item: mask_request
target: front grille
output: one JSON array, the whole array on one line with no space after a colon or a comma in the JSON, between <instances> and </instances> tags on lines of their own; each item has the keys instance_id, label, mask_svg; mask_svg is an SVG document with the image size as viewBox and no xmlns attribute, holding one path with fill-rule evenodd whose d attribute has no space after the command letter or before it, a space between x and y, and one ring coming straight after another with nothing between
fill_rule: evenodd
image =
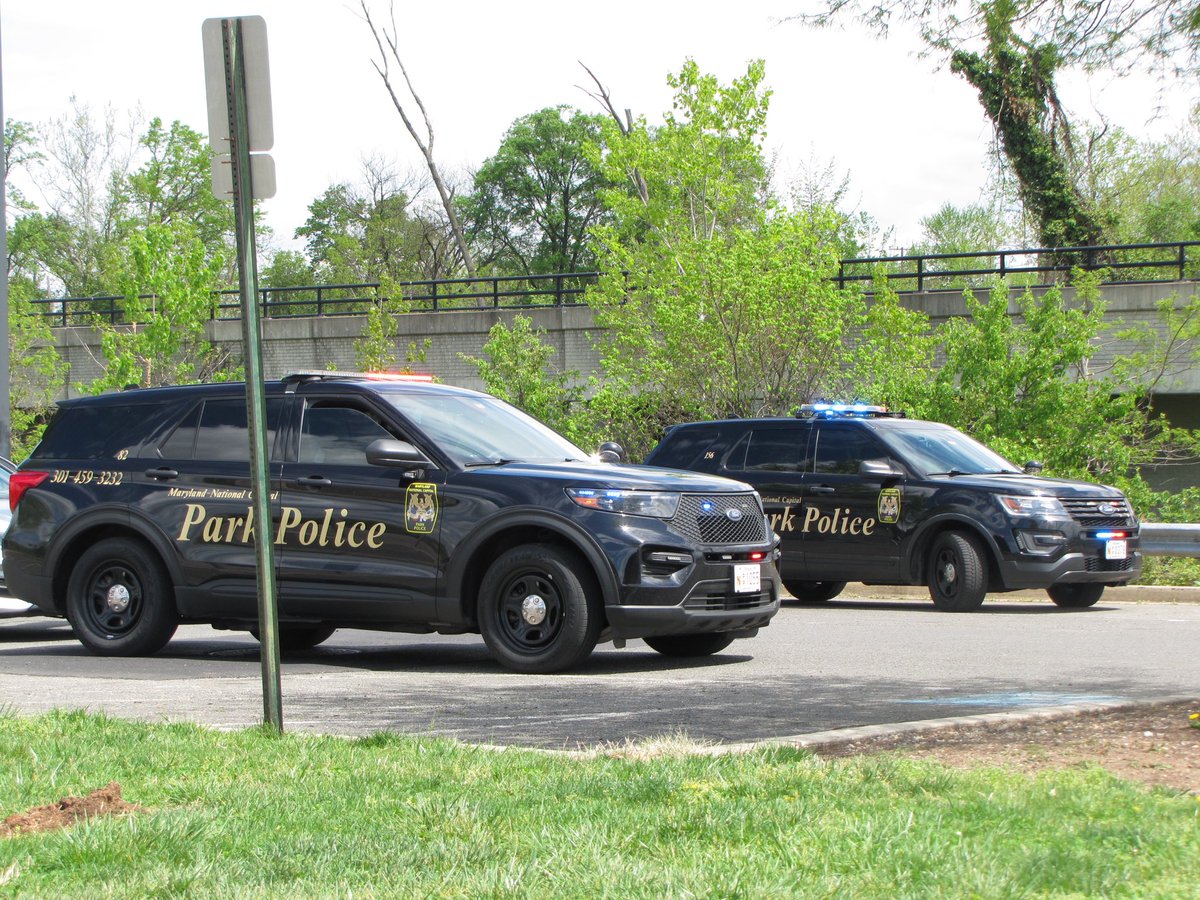
<instances>
[{"instance_id":1,"label":"front grille","mask_svg":"<svg viewBox=\"0 0 1200 900\"><path fill-rule=\"evenodd\" d=\"M717 611L740 611L751 610L772 605L772 599L769 592L764 592L757 594L732 594L713 592L693 594L682 605L688 610L712 612Z\"/></svg>"},{"instance_id":2,"label":"front grille","mask_svg":"<svg viewBox=\"0 0 1200 900\"><path fill-rule=\"evenodd\" d=\"M1096 527L1131 526L1135 524L1131 507L1125 498L1102 498L1096 499L1058 498L1071 517L1085 526Z\"/></svg>"},{"instance_id":3,"label":"front grille","mask_svg":"<svg viewBox=\"0 0 1200 900\"><path fill-rule=\"evenodd\" d=\"M1133 558L1111 560L1098 557L1085 557L1085 563L1086 571L1091 572L1123 572L1130 571L1133 566Z\"/></svg>"},{"instance_id":4,"label":"front grille","mask_svg":"<svg viewBox=\"0 0 1200 900\"><path fill-rule=\"evenodd\" d=\"M766 543L765 519L756 493L706 495L683 494L678 510L669 523L671 529L698 543L708 545ZM740 515L728 515L729 510L736 510Z\"/></svg>"}]
</instances>

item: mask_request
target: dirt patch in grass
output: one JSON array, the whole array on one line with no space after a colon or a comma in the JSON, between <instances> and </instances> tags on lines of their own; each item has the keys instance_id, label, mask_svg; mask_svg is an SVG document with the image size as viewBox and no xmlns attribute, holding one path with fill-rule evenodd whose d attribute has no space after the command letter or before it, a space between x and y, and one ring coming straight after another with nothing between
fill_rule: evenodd
<instances>
[{"instance_id":1,"label":"dirt patch in grass","mask_svg":"<svg viewBox=\"0 0 1200 900\"><path fill-rule=\"evenodd\" d=\"M0 822L0 839L22 833L46 831L70 827L80 820L87 820L108 816L126 815L146 811L142 807L123 801L120 783L113 782L82 797L69 796L54 803L33 808L25 812L12 815Z\"/></svg>"},{"instance_id":2,"label":"dirt patch in grass","mask_svg":"<svg viewBox=\"0 0 1200 900\"><path fill-rule=\"evenodd\" d=\"M1200 795L1200 730L1190 717L1200 712L1200 700L1195 700L1063 715L1065 717L973 725L863 739L842 744L811 748L822 757L839 757L885 752L938 761L959 768L997 766L1029 773L1050 769L1095 764L1122 778Z\"/></svg>"}]
</instances>

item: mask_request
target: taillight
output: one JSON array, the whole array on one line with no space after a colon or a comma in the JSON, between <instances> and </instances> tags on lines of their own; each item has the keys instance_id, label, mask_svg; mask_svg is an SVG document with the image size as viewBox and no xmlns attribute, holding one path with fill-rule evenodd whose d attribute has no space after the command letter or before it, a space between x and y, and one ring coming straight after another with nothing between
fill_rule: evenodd
<instances>
[{"instance_id":1,"label":"taillight","mask_svg":"<svg viewBox=\"0 0 1200 900\"><path fill-rule=\"evenodd\" d=\"M40 471L17 471L10 476L9 491L9 500L10 510L15 511L20 500L26 491L39 485L49 477L49 473Z\"/></svg>"}]
</instances>

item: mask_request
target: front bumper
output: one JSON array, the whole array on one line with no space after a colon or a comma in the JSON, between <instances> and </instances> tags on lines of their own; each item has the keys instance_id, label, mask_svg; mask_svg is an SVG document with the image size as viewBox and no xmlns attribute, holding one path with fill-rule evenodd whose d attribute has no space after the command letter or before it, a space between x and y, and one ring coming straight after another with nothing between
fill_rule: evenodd
<instances>
[{"instance_id":1,"label":"front bumper","mask_svg":"<svg viewBox=\"0 0 1200 900\"><path fill-rule=\"evenodd\" d=\"M780 608L781 585L772 553L759 563L760 586L758 591L737 591L734 586L733 565L748 565L743 561L702 561L673 576L655 577L641 574L636 585L625 584L623 602L606 608L606 613L613 638L634 638L719 632L743 632L737 636L752 636L757 629L766 625Z\"/></svg>"},{"instance_id":2,"label":"front bumper","mask_svg":"<svg viewBox=\"0 0 1200 900\"><path fill-rule=\"evenodd\" d=\"M1135 550L1131 550L1127 560L1107 560L1095 553L1081 552L1068 552L1051 561L1027 557L1012 558L1000 561L999 574L1005 589L1043 589L1057 584L1070 583L1100 583L1110 585L1125 584L1140 577L1142 570L1142 556Z\"/></svg>"}]
</instances>

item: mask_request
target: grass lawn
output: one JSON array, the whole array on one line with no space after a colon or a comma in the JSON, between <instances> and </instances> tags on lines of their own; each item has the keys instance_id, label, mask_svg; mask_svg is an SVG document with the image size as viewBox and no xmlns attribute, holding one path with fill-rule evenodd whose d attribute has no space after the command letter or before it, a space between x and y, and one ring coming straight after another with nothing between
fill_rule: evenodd
<instances>
[{"instance_id":1,"label":"grass lawn","mask_svg":"<svg viewBox=\"0 0 1200 900\"><path fill-rule=\"evenodd\" d=\"M141 814L92 820L63 830L0 838L0 896L253 896L270 897L397 896L664 897L1137 895L1193 897L1200 882L1200 805L1196 798L1149 791L1088 767L1032 778L988 768L969 772L889 757L823 761L803 752L779 749L719 757L679 754L578 759L527 751L487 751L442 740L381 735L355 740L253 729L225 734L188 725L142 725L78 712L36 717L0 714L0 818L119 781L126 800L148 809Z\"/></svg>"}]
</instances>

